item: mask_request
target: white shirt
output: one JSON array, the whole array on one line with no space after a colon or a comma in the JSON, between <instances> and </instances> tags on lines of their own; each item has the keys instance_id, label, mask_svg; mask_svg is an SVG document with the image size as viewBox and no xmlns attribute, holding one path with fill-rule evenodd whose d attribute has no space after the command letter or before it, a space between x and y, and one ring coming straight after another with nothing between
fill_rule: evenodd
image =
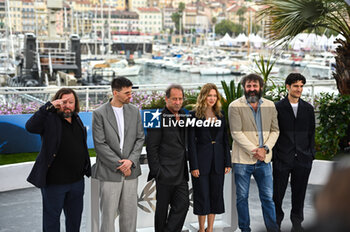
<instances>
[{"instance_id":1,"label":"white shirt","mask_svg":"<svg viewBox=\"0 0 350 232\"><path fill-rule=\"evenodd\" d=\"M124 122L123 107L116 107L112 106L116 119L118 128L118 132L120 140L120 148L122 152L124 141Z\"/></svg>"},{"instance_id":2,"label":"white shirt","mask_svg":"<svg viewBox=\"0 0 350 232\"><path fill-rule=\"evenodd\" d=\"M292 107L295 117L296 118L297 117L298 103L290 103Z\"/></svg>"}]
</instances>

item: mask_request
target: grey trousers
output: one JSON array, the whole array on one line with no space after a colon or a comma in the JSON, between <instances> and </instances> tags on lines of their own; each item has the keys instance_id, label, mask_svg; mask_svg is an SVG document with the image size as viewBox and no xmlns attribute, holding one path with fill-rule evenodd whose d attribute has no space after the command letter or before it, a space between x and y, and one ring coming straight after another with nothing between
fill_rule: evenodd
<instances>
[{"instance_id":1,"label":"grey trousers","mask_svg":"<svg viewBox=\"0 0 350 232\"><path fill-rule=\"evenodd\" d=\"M119 232L136 232L137 214L137 201L138 197L137 194L138 178L131 180L125 180L125 179L120 182L116 182L100 181L100 199L101 221L101 232L115 232L115 219L119 214Z\"/></svg>"}]
</instances>

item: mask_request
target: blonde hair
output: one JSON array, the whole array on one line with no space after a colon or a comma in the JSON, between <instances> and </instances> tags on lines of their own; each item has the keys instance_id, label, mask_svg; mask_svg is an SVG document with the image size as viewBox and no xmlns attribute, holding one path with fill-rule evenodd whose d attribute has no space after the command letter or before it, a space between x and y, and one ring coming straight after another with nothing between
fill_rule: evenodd
<instances>
[{"instance_id":1,"label":"blonde hair","mask_svg":"<svg viewBox=\"0 0 350 232\"><path fill-rule=\"evenodd\" d=\"M213 89L216 91L217 96L217 100L213 107L213 112L217 115L221 117L222 117L221 108L221 104L220 99L221 101L221 96L218 90L216 85L212 83L208 83L204 85L203 85L199 94L197 98L197 102L195 106L196 113L196 117L199 118L205 118L205 113L207 106L208 108L206 100L208 96L210 91Z\"/></svg>"}]
</instances>

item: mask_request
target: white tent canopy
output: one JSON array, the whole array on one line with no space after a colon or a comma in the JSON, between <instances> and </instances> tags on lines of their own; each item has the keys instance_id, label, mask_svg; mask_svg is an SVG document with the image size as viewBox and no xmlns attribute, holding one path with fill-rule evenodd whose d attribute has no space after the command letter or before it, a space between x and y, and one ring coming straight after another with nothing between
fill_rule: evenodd
<instances>
[{"instance_id":1,"label":"white tent canopy","mask_svg":"<svg viewBox=\"0 0 350 232\"><path fill-rule=\"evenodd\" d=\"M335 39L338 38L342 38L341 34L336 37L335 38L332 34L329 39L327 36L323 34L322 36L311 33L310 34L306 33L302 33L300 34L299 34L289 43L290 47L294 50L302 50L300 49L307 50L316 50L321 51L334 50L338 45L334 44Z\"/></svg>"},{"instance_id":2,"label":"white tent canopy","mask_svg":"<svg viewBox=\"0 0 350 232\"><path fill-rule=\"evenodd\" d=\"M250 43L256 48L261 48L263 43L265 42L267 42L258 35L253 34L249 34L248 38Z\"/></svg>"},{"instance_id":3,"label":"white tent canopy","mask_svg":"<svg viewBox=\"0 0 350 232\"><path fill-rule=\"evenodd\" d=\"M248 37L243 33L240 33L235 39L234 37L235 42L240 43L246 43L248 41Z\"/></svg>"},{"instance_id":4,"label":"white tent canopy","mask_svg":"<svg viewBox=\"0 0 350 232\"><path fill-rule=\"evenodd\" d=\"M231 46L236 44L235 40L230 37L228 33L226 33L224 37L219 40L220 45Z\"/></svg>"}]
</instances>

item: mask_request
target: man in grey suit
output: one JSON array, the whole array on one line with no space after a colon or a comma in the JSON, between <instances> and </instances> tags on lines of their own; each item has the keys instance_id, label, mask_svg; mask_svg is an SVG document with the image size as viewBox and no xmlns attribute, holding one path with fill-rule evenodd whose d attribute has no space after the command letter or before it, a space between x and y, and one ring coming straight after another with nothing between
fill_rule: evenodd
<instances>
[{"instance_id":1,"label":"man in grey suit","mask_svg":"<svg viewBox=\"0 0 350 232\"><path fill-rule=\"evenodd\" d=\"M96 163L92 169L92 177L100 180L100 191L101 227L100 231L105 232L115 232L114 224L117 214L119 214L119 226L121 232L132 232L136 231L137 214L137 193L138 177L141 173L139 159L144 142L144 131L142 126L141 117L139 110L136 106L129 104L132 94L132 82L124 77L118 77L112 81L111 85L113 94L113 98L94 111L92 125L94 142L96 153Z\"/></svg>"}]
</instances>

